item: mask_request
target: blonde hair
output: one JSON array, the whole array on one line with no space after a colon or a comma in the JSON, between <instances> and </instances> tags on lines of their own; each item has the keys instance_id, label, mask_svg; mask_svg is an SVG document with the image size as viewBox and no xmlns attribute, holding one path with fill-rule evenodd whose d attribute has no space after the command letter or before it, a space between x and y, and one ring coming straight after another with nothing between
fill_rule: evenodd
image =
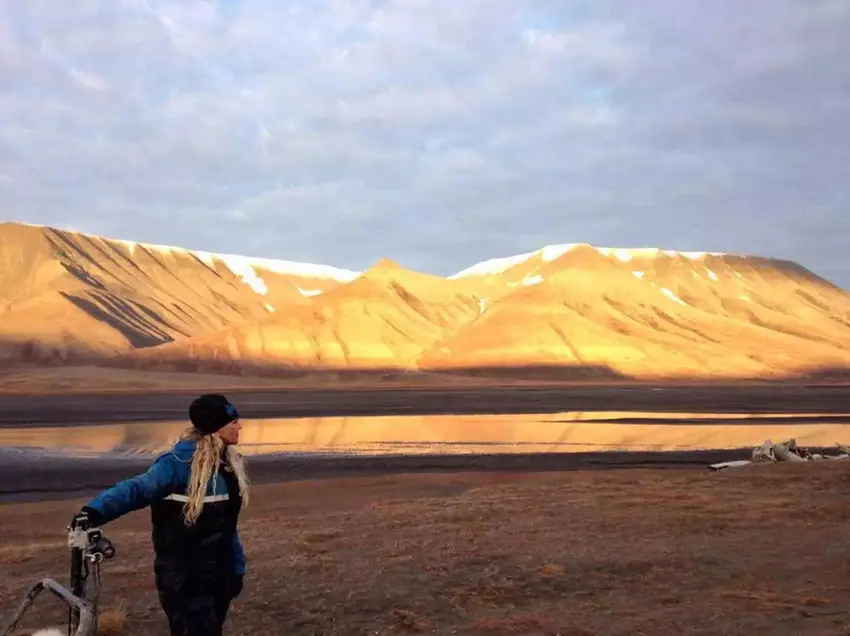
<instances>
[{"instance_id":1,"label":"blonde hair","mask_svg":"<svg viewBox=\"0 0 850 636\"><path fill-rule=\"evenodd\" d=\"M204 435L194 427L190 427L181 435L180 440L196 440L196 448L192 456L189 480L187 486L187 495L188 499L183 510L184 520L187 526L194 525L203 509L207 486L211 478L217 475L220 460L224 450L224 459L233 471L236 477L242 499L241 506L243 510L248 504L250 496L250 483L247 476L242 456L233 445L225 447L224 443L218 435Z\"/></svg>"}]
</instances>

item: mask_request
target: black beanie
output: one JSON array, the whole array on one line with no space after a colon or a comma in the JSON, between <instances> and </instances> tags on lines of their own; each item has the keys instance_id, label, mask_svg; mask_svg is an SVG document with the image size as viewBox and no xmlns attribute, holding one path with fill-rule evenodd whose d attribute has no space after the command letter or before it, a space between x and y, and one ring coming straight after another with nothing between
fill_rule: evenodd
<instances>
[{"instance_id":1,"label":"black beanie","mask_svg":"<svg viewBox=\"0 0 850 636\"><path fill-rule=\"evenodd\" d=\"M234 420L238 418L238 413L236 409L222 394L205 394L195 399L190 405L189 412L190 419L195 428L206 434L213 434Z\"/></svg>"}]
</instances>

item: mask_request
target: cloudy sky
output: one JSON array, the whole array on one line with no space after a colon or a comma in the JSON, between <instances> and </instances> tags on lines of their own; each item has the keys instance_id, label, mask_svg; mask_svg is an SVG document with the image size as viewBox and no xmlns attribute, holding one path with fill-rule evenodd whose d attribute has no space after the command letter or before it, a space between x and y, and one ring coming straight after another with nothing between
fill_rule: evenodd
<instances>
[{"instance_id":1,"label":"cloudy sky","mask_svg":"<svg viewBox=\"0 0 850 636\"><path fill-rule=\"evenodd\" d=\"M846 0L585 0L301 0L0 0L0 218L73 228L115 237L225 252L319 262L361 270L384 255L423 271L446 275L483 259L565 242L755 253L793 259L850 288L850 3Z\"/></svg>"}]
</instances>

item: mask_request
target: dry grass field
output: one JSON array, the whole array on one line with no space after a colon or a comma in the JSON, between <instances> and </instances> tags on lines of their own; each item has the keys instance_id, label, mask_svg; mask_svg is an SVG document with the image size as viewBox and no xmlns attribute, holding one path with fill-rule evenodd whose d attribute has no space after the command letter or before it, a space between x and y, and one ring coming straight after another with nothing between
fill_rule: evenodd
<instances>
[{"instance_id":1,"label":"dry grass field","mask_svg":"<svg viewBox=\"0 0 850 636\"><path fill-rule=\"evenodd\" d=\"M850 634L850 545L848 538L850 463L775 465L726 472L641 470L522 474L455 474L384 476L259 486L240 526L249 559L249 578L243 595L233 606L227 633L266 635L398 634L567 636L659 634L685 635L759 634L812 636ZM28 583L41 575L67 576L63 528L79 502L4 505L4 536L0 552L0 610L8 616ZM141 511L107 527L120 552L106 565L102 606L109 614L103 634L164 636L166 631L153 588L147 512ZM55 599L40 599L37 627L62 621Z\"/></svg>"}]
</instances>

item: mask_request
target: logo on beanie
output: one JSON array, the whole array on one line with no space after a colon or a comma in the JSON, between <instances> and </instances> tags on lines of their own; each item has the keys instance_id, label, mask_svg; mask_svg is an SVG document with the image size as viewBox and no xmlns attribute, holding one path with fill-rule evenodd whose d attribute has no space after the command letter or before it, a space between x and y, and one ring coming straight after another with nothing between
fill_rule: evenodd
<instances>
[{"instance_id":1,"label":"logo on beanie","mask_svg":"<svg viewBox=\"0 0 850 636\"><path fill-rule=\"evenodd\" d=\"M225 409L228 415L228 416L232 417L236 416L237 412L234 406L233 405L228 403Z\"/></svg>"}]
</instances>

